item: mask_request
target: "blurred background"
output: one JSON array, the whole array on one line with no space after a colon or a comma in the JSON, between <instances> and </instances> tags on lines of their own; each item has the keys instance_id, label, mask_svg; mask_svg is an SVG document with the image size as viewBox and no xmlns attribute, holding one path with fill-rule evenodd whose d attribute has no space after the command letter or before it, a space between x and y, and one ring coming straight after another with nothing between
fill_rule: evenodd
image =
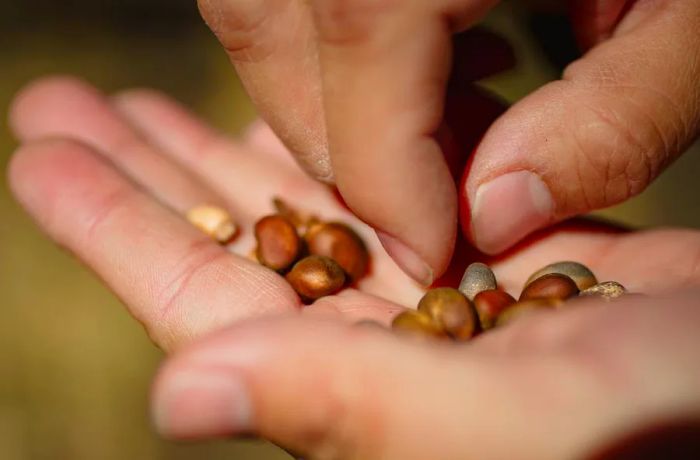
<instances>
[{"instance_id":1,"label":"blurred background","mask_svg":"<svg viewBox=\"0 0 700 460\"><path fill-rule=\"evenodd\" d=\"M169 443L158 439L149 425L147 405L148 386L162 356L112 295L87 271L45 239L11 199L4 180L5 165L16 144L3 121L0 132L0 296L0 459L282 459L290 457L271 445L253 441L188 444ZM5 0L0 3L0 109L4 114L16 91L33 78L52 73L70 73L82 76L106 91L150 85L170 93L222 129L235 135L256 116L223 52L199 18L194 0ZM483 83L509 101L515 101L560 72L561 65L571 58L574 48L560 16L519 12L520 2L506 2L487 18L487 26L512 39L520 63L516 69ZM641 196L624 205L599 213L637 227L667 225L700 227L700 195L696 181L700 173L700 158L695 147Z\"/></svg>"}]
</instances>

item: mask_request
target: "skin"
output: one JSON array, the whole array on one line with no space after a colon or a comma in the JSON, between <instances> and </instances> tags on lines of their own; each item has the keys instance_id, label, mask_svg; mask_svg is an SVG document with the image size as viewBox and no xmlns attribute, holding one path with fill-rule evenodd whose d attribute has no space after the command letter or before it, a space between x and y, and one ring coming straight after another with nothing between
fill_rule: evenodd
<instances>
[{"instance_id":1,"label":"skin","mask_svg":"<svg viewBox=\"0 0 700 460\"><path fill-rule=\"evenodd\" d=\"M536 8L569 8L574 28L585 54L565 70L560 80L547 84L513 106L492 125L477 148L469 168L462 167L464 182L455 188L450 178L445 146L440 141L446 132L456 135L468 128L467 117L453 116L449 105L456 105L469 112L481 104L459 98L448 87L448 80L468 87L471 80L460 71L475 60L452 46L452 39L481 19L498 0L199 0L201 12L226 49L261 114L309 172L321 180L335 182L349 207L378 232L389 254L417 281L427 284L448 269L459 211L464 235L481 250L494 255L512 246L530 233L570 217L619 203L641 192L694 140L700 126L700 92L696 89L700 71L700 0L574 0L530 1ZM458 153L464 161L474 146L459 145ZM484 47L475 62L494 54ZM285 75L285 85L278 85L279 75Z\"/></svg>"},{"instance_id":2,"label":"skin","mask_svg":"<svg viewBox=\"0 0 700 460\"><path fill-rule=\"evenodd\" d=\"M457 275L475 258L492 264L500 283L515 296L533 269L564 258L582 261L602 279L616 279L633 291L654 295L608 304L592 299L566 310L523 320L462 347L410 342L373 328L358 328L350 323L370 317L386 324L406 305L415 305L422 291L390 261L371 232L336 201L330 190L304 175L264 124L255 126L243 140L229 140L162 94L140 90L107 97L85 83L64 76L37 81L18 95L9 120L22 144L9 163L11 191L49 237L72 252L97 273L143 325L155 343L171 354L156 380L152 397L154 422L163 435L178 439L198 439L255 433L312 459L512 458L512 446L518 445L518 459L579 458L638 428L678 417L700 417L700 372L697 298L700 293L700 232L678 229L625 233L590 224L570 223L537 235L506 255L493 258L461 251L448 272ZM227 251L186 223L183 212L198 199L230 208L242 228L250 228L276 194L285 194L291 203L303 203L324 217L345 219L366 237L374 262L374 273L357 288L323 299L302 311L299 299L282 278L245 258L253 244L245 235ZM182 186L193 194L179 194Z\"/></svg>"}]
</instances>

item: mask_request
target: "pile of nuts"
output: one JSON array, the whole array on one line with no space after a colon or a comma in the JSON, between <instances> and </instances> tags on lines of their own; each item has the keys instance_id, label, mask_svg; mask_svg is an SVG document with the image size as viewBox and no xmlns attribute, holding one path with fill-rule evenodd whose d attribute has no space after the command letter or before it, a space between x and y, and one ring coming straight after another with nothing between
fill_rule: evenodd
<instances>
[{"instance_id":1,"label":"pile of nuts","mask_svg":"<svg viewBox=\"0 0 700 460\"><path fill-rule=\"evenodd\" d=\"M345 224L337 222L323 222L315 216L305 216L291 209L281 199L276 199L274 203L278 213L261 218L255 225L255 236L257 243L255 255L259 263L285 276L287 280L305 302L312 302L320 298L337 293L345 287L358 281L367 274L369 263L369 254L365 244L357 233Z\"/></svg>"},{"instance_id":2,"label":"pile of nuts","mask_svg":"<svg viewBox=\"0 0 700 460\"><path fill-rule=\"evenodd\" d=\"M567 300L583 296L597 296L607 300L618 298L626 293L626 289L619 283L612 281L600 283L589 269L580 263L567 261L552 264L540 269L529 278L518 300L498 288L496 278L492 270L484 263L474 263L467 268L458 289L450 288L439 288L428 291L420 301L417 310L410 310L397 315L392 324L392 328L398 332L420 337L445 338L457 341L467 341L478 334L511 322L534 311L558 308Z\"/></svg>"},{"instance_id":3,"label":"pile of nuts","mask_svg":"<svg viewBox=\"0 0 700 460\"><path fill-rule=\"evenodd\" d=\"M304 215L293 209L278 197L272 201L277 212L261 219L256 223L254 231L257 245L252 258L261 264L284 276L304 301L309 303L322 297L334 294L363 278L369 270L369 254L365 244L358 234L347 225L339 222L324 222L312 215ZM190 223L220 243L227 244L236 236L238 229L230 215L225 209L211 204L194 207L186 216Z\"/></svg>"},{"instance_id":4,"label":"pile of nuts","mask_svg":"<svg viewBox=\"0 0 700 460\"><path fill-rule=\"evenodd\" d=\"M592 271L580 263L567 261L551 264L537 271L528 279L518 300L499 288L493 271L484 263L473 263L466 270L458 289L443 287L428 291L419 302L417 310L408 310L398 315L392 322L392 328L398 332L420 337L448 338L457 341L467 341L478 334L503 325L534 311L557 308L574 297L597 296L610 301L627 293L620 283L612 281L599 283ZM254 231L257 244L253 258L261 264L284 276L304 302L310 303L320 298L331 295L360 280L367 274L370 260L366 245L355 231L345 224L337 222L324 222L314 215L304 215L292 209L280 199L274 199L276 213L262 218L256 223ZM187 216L191 223L224 245L235 236L238 230L227 211L215 206L205 205L192 209Z\"/></svg>"}]
</instances>

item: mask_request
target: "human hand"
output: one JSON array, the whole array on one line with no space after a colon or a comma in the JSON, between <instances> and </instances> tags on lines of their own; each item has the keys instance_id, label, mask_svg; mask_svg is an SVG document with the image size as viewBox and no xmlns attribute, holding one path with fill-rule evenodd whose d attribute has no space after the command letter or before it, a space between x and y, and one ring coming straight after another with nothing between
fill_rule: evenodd
<instances>
[{"instance_id":1,"label":"human hand","mask_svg":"<svg viewBox=\"0 0 700 460\"><path fill-rule=\"evenodd\" d=\"M258 434L307 459L495 459L597 459L691 459L700 454L700 359L698 288L664 297L629 297L610 303L588 299L566 309L529 316L464 344L411 342L376 328L352 326L328 320L283 318L245 322L208 337L170 358L157 378L152 398L154 419L161 433L173 439L196 439Z\"/></svg>"},{"instance_id":2,"label":"human hand","mask_svg":"<svg viewBox=\"0 0 700 460\"><path fill-rule=\"evenodd\" d=\"M32 84L17 97L10 118L13 129L23 144L9 166L10 183L15 194L47 234L90 266L121 299L159 345L168 351L205 333L244 318L300 311L301 303L284 279L245 258L254 245L249 227L267 210L273 196L282 195L325 217L343 220L354 226L366 240L373 257L373 272L355 289L320 301L304 311L339 312L350 319L371 318L387 323L403 305L415 305L422 291L390 261L369 229L342 207L328 188L304 176L265 126L260 125L241 142L226 138L164 96L148 91L131 91L110 99L75 78L48 78ZM603 278L617 279L635 291L654 292L678 285L680 274L691 272L697 235L686 231L660 231L623 236L593 228L566 225L507 255L494 259L477 254L462 241L447 276L440 283L456 285L466 264L478 259L492 264L505 288L515 292L534 268L556 260L574 258L593 267ZM204 203L218 203L230 210L244 230L229 252L194 229L182 217L191 207ZM667 277L653 277L656 261L675 270ZM630 263L629 273L617 268L619 259Z\"/></svg>"},{"instance_id":3,"label":"human hand","mask_svg":"<svg viewBox=\"0 0 700 460\"><path fill-rule=\"evenodd\" d=\"M451 53L451 36L472 26L497 0L388 1L384 0L290 0L268 1L199 0L203 15L224 45L262 115L316 177L335 180L348 205L361 218L379 231L388 251L409 274L426 284L447 268L455 238L458 200L464 232L481 250L494 254L511 246L527 234L571 216L619 203L642 191L697 135L700 122L700 93L696 90L700 72L700 1L571 0L572 20L583 47L592 49L565 71L562 80L546 85L508 110L491 128L480 143L461 186L456 191L438 141L461 136L477 116L492 110L493 101L469 88L470 81L493 69L480 67L501 47L491 42ZM464 161L474 145L459 145ZM450 104L463 109L451 117ZM449 78L451 83L445 109L444 102Z\"/></svg>"},{"instance_id":4,"label":"human hand","mask_svg":"<svg viewBox=\"0 0 700 460\"><path fill-rule=\"evenodd\" d=\"M191 206L211 201L231 209L240 224L249 227L273 196L283 194L326 217L343 219L353 224L368 240L376 268L358 288L321 300L301 311L308 317L320 317L302 325L290 320L241 326L253 335L262 334L273 349L280 340L302 371L285 378L319 375L336 378L334 366L327 373L297 359L327 359L326 353L338 352L338 363L352 373L364 364L355 360L377 344L375 358L366 361L368 366L392 365L392 356L401 369L413 364L404 357L417 352L415 370L441 387L452 382L435 380L418 364L440 355L457 366L448 356L476 355L480 350L518 349L517 340L537 342L549 336L584 327L583 314L563 313L551 330L543 326L494 333L459 351L428 348L423 351L380 334L366 342L337 324L326 325L327 317L352 321L370 317L386 324L405 305L414 304L421 292L382 252L376 239L339 205L329 190L301 174L266 128L259 126L241 143L226 139L162 95L145 91L127 92L110 99L85 84L72 79L54 78L35 82L16 99L11 116L12 127L24 144L13 157L9 170L12 188L19 200L52 238L79 256L119 295L157 344L168 351L184 348L202 335L241 320L261 316L297 316L302 304L284 280L270 271L224 249L196 231L181 217ZM666 230L632 233L604 231L598 226L567 224L542 234L508 254L495 258L480 257L462 243L449 273L455 277L475 256L492 265L503 287L515 294L533 269L559 259L576 259L590 266L603 279L617 279L634 291L652 293L681 289L698 283L699 234L689 230ZM163 430L170 435L197 437L232 431L204 402L200 417L187 417L191 425L172 426L168 415L159 416ZM274 433L258 423L251 428L293 448L314 448L293 431L294 425L280 424L287 434ZM244 232L232 249L244 255L253 246L249 233ZM300 419L298 429L313 432L315 420ZM322 418L328 409L320 399L299 412L318 406ZM261 364L262 383L277 379ZM290 394L279 394L284 407L298 386L290 386ZM209 340L193 350L218 348ZM181 357L167 369L184 370ZM220 333L222 344L231 340L231 330ZM302 353L309 347L327 345L317 353ZM385 373L389 380L404 374L400 370ZM344 349L346 341L358 340L357 348ZM161 414L177 414L169 405ZM317 329L321 332L317 340L308 336ZM193 369L194 383L203 382ZM173 374L166 369L165 386ZM338 331L337 343L328 340ZM279 417L269 410L264 417ZM239 337L254 340L247 332Z\"/></svg>"},{"instance_id":5,"label":"human hand","mask_svg":"<svg viewBox=\"0 0 700 460\"><path fill-rule=\"evenodd\" d=\"M260 217L273 212L272 197L282 196L291 203L327 219L348 222L363 236L372 254L372 271L358 287L316 303L309 311L340 312L351 318L373 318L387 323L400 308L397 303L413 304L422 291L384 254L374 234L341 205L330 188L305 176L266 126L259 122L239 142L228 138L201 121L166 96L145 90L128 91L110 98L85 83L71 77L50 77L31 84L17 96L10 113L10 124L22 144L9 166L9 178L14 194L46 233L88 265L123 301L157 344L169 351L206 332L243 318L300 311L302 303L284 278L248 259L255 245L251 227ZM218 205L229 210L242 231L231 245L223 247L191 226L184 217L189 209L205 203Z\"/></svg>"}]
</instances>

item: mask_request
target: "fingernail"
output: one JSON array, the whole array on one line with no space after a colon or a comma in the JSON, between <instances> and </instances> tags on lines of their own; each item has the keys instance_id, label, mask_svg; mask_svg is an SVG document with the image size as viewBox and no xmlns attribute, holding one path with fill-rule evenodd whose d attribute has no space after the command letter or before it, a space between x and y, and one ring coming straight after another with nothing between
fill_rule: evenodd
<instances>
[{"instance_id":1,"label":"fingernail","mask_svg":"<svg viewBox=\"0 0 700 460\"><path fill-rule=\"evenodd\" d=\"M153 418L156 428L161 435L171 438L192 438L225 436L245 433L252 428L252 406L246 386L233 372L228 371L224 373L191 371L168 376L156 391L153 408Z\"/></svg>"},{"instance_id":2,"label":"fingernail","mask_svg":"<svg viewBox=\"0 0 700 460\"><path fill-rule=\"evenodd\" d=\"M547 186L538 175L528 171L520 171L506 174L478 187L472 207L472 229L475 242L478 248L485 253L492 254L498 253L509 248L525 236L549 223L554 209L554 201Z\"/></svg>"},{"instance_id":3,"label":"fingernail","mask_svg":"<svg viewBox=\"0 0 700 460\"><path fill-rule=\"evenodd\" d=\"M434 276L432 268L414 251L397 239L381 231L376 231L377 235L381 243L387 252L399 266L402 270L423 286L428 286L432 284Z\"/></svg>"}]
</instances>

